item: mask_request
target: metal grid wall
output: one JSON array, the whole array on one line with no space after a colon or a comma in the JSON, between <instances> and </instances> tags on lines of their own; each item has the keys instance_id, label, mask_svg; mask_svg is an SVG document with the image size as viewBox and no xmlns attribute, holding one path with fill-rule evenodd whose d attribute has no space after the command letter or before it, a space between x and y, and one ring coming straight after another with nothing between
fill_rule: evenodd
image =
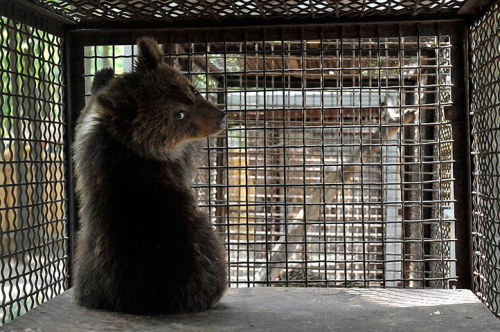
<instances>
[{"instance_id":1,"label":"metal grid wall","mask_svg":"<svg viewBox=\"0 0 500 332\"><path fill-rule=\"evenodd\" d=\"M216 20L231 18L278 18L311 17L315 18L328 16L332 17L358 17L378 15L415 15L429 13L456 13L466 0L425 0L417 1L397 0L389 1L371 0L367 1L349 0L330 1L322 0L266 1L238 0L213 1L179 0L174 1L154 0L145 1L99 0L84 1L74 0L53 0L49 1L35 0L28 0L75 21L95 20L104 21L119 20L123 21L138 20L162 20L172 21L182 19L202 18Z\"/></svg>"},{"instance_id":2,"label":"metal grid wall","mask_svg":"<svg viewBox=\"0 0 500 332\"><path fill-rule=\"evenodd\" d=\"M63 291L67 275L66 232L65 164L64 139L62 57L62 38L0 15L0 51L2 86L0 104L2 111L0 157L0 295L0 325L20 315Z\"/></svg>"},{"instance_id":3,"label":"metal grid wall","mask_svg":"<svg viewBox=\"0 0 500 332\"><path fill-rule=\"evenodd\" d=\"M207 142L204 161L194 185L201 208L206 209L226 245L231 286L271 285L276 286L447 287L456 277L455 266L452 125L445 117L446 108L451 105L451 39L448 33L441 32L441 24L372 26L368 34L361 33L362 27L334 28L293 29L295 34L284 28L231 32L192 31L180 38L178 33L163 33L166 60L187 75L208 98L227 110L229 119L226 132ZM133 45L85 46L86 93L89 94L92 77L96 70L110 65L120 74L131 69L136 51ZM173 37L191 42L172 42ZM201 35L204 42L193 41ZM223 40L211 42L210 38Z\"/></svg>"},{"instance_id":4,"label":"metal grid wall","mask_svg":"<svg viewBox=\"0 0 500 332\"><path fill-rule=\"evenodd\" d=\"M500 50L500 4L496 3L492 8L472 25L470 33L471 61L471 72L470 77L471 91L472 154L474 167L472 176L473 222L473 249L474 291L481 300L491 309L494 314L500 317L500 183Z\"/></svg>"}]
</instances>

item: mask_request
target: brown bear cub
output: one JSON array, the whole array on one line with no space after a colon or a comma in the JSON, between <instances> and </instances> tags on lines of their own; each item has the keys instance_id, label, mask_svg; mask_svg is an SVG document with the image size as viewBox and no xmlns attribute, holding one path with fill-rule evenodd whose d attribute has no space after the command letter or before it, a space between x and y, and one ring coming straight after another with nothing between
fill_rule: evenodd
<instances>
[{"instance_id":1,"label":"brown bear cub","mask_svg":"<svg viewBox=\"0 0 500 332\"><path fill-rule=\"evenodd\" d=\"M194 312L210 308L221 298L226 286L226 271L223 249L207 217L199 211L190 186L200 153L200 139L218 134L225 126L226 116L221 110L203 98L183 75L163 62L161 49L153 39L143 38L138 41L139 53L135 70L115 78L111 69L97 72L92 88L93 96L81 114L77 124L74 156L77 182L77 193L80 203L80 229L77 239L74 279L75 300L86 307L144 314Z\"/></svg>"}]
</instances>

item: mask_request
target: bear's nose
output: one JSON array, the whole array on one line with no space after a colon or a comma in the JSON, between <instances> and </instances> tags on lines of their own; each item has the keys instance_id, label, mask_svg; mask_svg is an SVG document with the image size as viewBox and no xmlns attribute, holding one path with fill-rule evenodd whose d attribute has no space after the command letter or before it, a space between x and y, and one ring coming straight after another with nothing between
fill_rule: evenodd
<instances>
[{"instance_id":1,"label":"bear's nose","mask_svg":"<svg viewBox=\"0 0 500 332\"><path fill-rule=\"evenodd\" d=\"M223 113L223 112L219 115L219 119L218 122L220 127L225 127L226 121L227 121L227 117L226 113Z\"/></svg>"}]
</instances>

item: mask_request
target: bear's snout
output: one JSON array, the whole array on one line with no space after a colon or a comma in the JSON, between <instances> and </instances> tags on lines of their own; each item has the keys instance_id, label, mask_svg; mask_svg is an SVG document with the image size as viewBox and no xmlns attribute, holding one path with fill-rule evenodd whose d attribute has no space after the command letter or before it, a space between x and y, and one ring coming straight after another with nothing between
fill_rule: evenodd
<instances>
[{"instance_id":1,"label":"bear's snout","mask_svg":"<svg viewBox=\"0 0 500 332\"><path fill-rule=\"evenodd\" d=\"M198 137L207 137L216 135L226 128L227 118L226 113L221 110L217 107L208 103L207 103L197 109L194 113L193 111L191 119L194 123L198 129Z\"/></svg>"},{"instance_id":2,"label":"bear's snout","mask_svg":"<svg viewBox=\"0 0 500 332\"><path fill-rule=\"evenodd\" d=\"M218 125L220 129L225 129L225 128L227 121L227 114L223 112L220 113L218 117Z\"/></svg>"}]
</instances>

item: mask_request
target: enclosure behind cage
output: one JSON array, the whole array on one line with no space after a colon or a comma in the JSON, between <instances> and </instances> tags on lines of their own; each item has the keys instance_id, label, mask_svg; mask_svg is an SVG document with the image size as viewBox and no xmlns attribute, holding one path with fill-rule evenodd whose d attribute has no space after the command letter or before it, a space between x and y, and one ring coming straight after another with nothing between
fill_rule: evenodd
<instances>
[{"instance_id":1,"label":"enclosure behind cage","mask_svg":"<svg viewBox=\"0 0 500 332\"><path fill-rule=\"evenodd\" d=\"M71 287L74 237L78 227L71 157L75 120L90 95L91 82L97 70L110 66L118 75L132 70L137 55L136 38L145 35L154 36L162 46L165 61L185 74L205 97L228 112L227 129L217 137L206 140L193 190L200 208L206 212L225 245L230 287L281 286L405 288L470 288L498 317L500 300L498 195L499 67L500 6L495 1L474 16L466 15L475 1L367 2L339 1L332 4L320 1L303 3L244 2L159 2L117 4L112 1L82 4L76 1L2 1L1 13L2 105L2 132L0 209L2 245L0 320L4 323ZM302 20L314 16L316 24ZM199 28L192 19L202 20Z\"/></svg>"}]
</instances>

